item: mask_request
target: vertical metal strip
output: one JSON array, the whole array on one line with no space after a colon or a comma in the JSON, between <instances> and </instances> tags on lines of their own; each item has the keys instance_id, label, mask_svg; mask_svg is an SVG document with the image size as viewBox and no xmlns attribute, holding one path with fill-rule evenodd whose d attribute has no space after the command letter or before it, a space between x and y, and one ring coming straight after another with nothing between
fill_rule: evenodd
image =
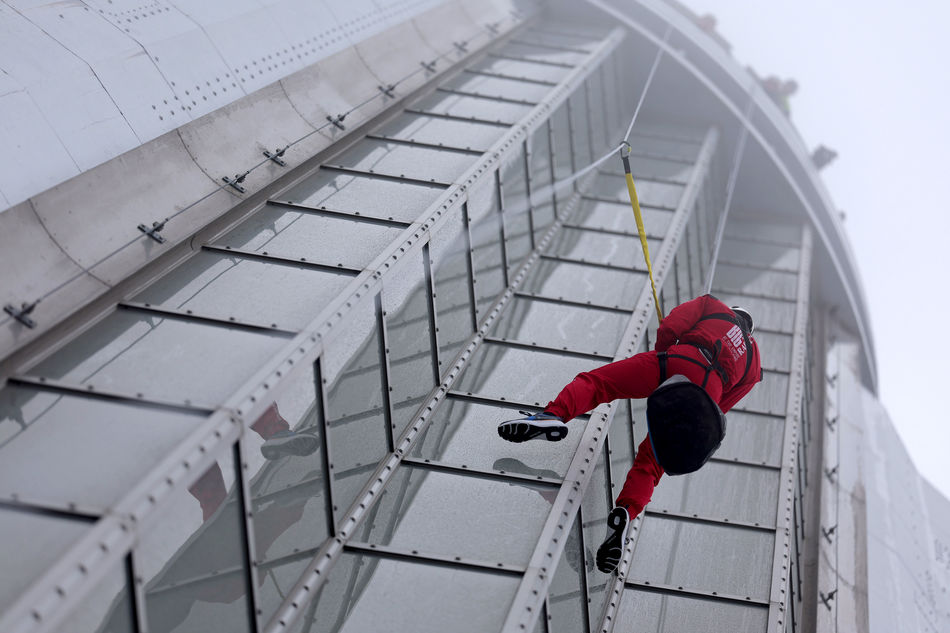
<instances>
[{"instance_id":1,"label":"vertical metal strip","mask_svg":"<svg viewBox=\"0 0 950 633\"><path fill-rule=\"evenodd\" d=\"M386 322L387 313L382 307L382 291L374 296L375 313L377 329L378 356L381 370L381 385L383 400L384 423L387 443L387 450L390 454L395 451L393 412L391 400L392 389L389 359L389 345Z\"/></svg>"},{"instance_id":2,"label":"vertical metal strip","mask_svg":"<svg viewBox=\"0 0 950 633\"><path fill-rule=\"evenodd\" d=\"M470 321L471 327L470 332L478 331L477 296L475 289L474 252L471 234L471 221L468 209L468 203L466 202L461 205L461 210L463 221L466 258L467 287L470 304Z\"/></svg>"},{"instance_id":3,"label":"vertical metal strip","mask_svg":"<svg viewBox=\"0 0 950 633\"><path fill-rule=\"evenodd\" d=\"M246 578L248 585L248 614L251 625L251 632L256 633L261 630L262 624L260 619L262 614L261 601L258 591L259 584L253 522L253 514L248 483L246 479L248 464L245 454L246 450L243 431L232 449L235 471L236 498L239 503L239 510L243 525L243 535L244 545L243 552L245 560Z\"/></svg>"},{"instance_id":4,"label":"vertical metal strip","mask_svg":"<svg viewBox=\"0 0 950 633\"><path fill-rule=\"evenodd\" d=\"M321 446L323 478L324 482L324 494L326 499L325 508L328 530L331 537L336 536L334 509L335 505L333 496L332 481L331 456L329 436L329 419L325 386L322 374L322 357L316 359L313 366L314 372L314 385L316 400L316 406L323 432Z\"/></svg>"},{"instance_id":5,"label":"vertical metal strip","mask_svg":"<svg viewBox=\"0 0 950 633\"><path fill-rule=\"evenodd\" d=\"M510 285L508 266L509 266L507 250L507 233L505 225L504 211L503 184L501 178L501 167L499 166L494 172L494 192L496 203L498 217L500 224L501 257L502 261L503 279L505 287Z\"/></svg>"},{"instance_id":6,"label":"vertical metal strip","mask_svg":"<svg viewBox=\"0 0 950 633\"><path fill-rule=\"evenodd\" d=\"M430 256L430 243L426 242L423 246L422 253L426 288L430 346L432 351L430 356L432 363L433 379L432 386L441 383L441 372L440 353L438 341L438 332L435 300L436 294Z\"/></svg>"},{"instance_id":7,"label":"vertical metal strip","mask_svg":"<svg viewBox=\"0 0 950 633\"><path fill-rule=\"evenodd\" d=\"M145 594L144 587L144 578L138 566L136 550L134 549L127 554L125 561L126 571L129 583L130 601L132 606L135 629L140 633L148 633L148 629Z\"/></svg>"},{"instance_id":8,"label":"vertical metal strip","mask_svg":"<svg viewBox=\"0 0 950 633\"><path fill-rule=\"evenodd\" d=\"M530 246L533 251L536 247L534 223L534 205L531 196L532 189L531 184L531 171L530 160L531 154L529 141L531 137L528 135L522 144L523 154L523 166L525 177L525 183L527 206L527 213L529 229Z\"/></svg>"}]
</instances>

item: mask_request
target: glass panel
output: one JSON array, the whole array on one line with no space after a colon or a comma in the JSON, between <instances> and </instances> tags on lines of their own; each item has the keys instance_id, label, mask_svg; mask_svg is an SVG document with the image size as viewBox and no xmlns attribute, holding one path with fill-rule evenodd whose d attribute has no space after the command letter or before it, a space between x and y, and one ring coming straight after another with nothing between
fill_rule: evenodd
<instances>
[{"instance_id":1,"label":"glass panel","mask_svg":"<svg viewBox=\"0 0 950 633\"><path fill-rule=\"evenodd\" d=\"M650 156L638 156L634 147L633 152L629 157L632 173L638 186L641 181L653 181L673 184L686 185L693 170L692 161L672 161ZM621 161L613 162L607 161L600 170L619 177L624 175Z\"/></svg>"},{"instance_id":2,"label":"glass panel","mask_svg":"<svg viewBox=\"0 0 950 633\"><path fill-rule=\"evenodd\" d=\"M618 235L567 227L557 233L545 252L561 257L590 262L630 268L646 272L646 265L639 237ZM647 239L652 258L659 250L662 240Z\"/></svg>"},{"instance_id":3,"label":"glass panel","mask_svg":"<svg viewBox=\"0 0 950 633\"><path fill-rule=\"evenodd\" d=\"M67 616L64 624L60 630L69 633L131 633L135 630L133 609L126 570L126 565L124 559L101 580L91 594L84 596L79 606Z\"/></svg>"},{"instance_id":4,"label":"glass panel","mask_svg":"<svg viewBox=\"0 0 950 633\"><path fill-rule=\"evenodd\" d=\"M798 279L796 274L772 271L762 271L749 268L733 266L718 262L715 270L713 287L717 290L727 293L750 293L775 298L792 300L796 298Z\"/></svg>"},{"instance_id":5,"label":"glass panel","mask_svg":"<svg viewBox=\"0 0 950 633\"><path fill-rule=\"evenodd\" d=\"M573 142L575 150L575 170L579 170L585 167L593 161L590 140L590 123L586 95L586 83L570 96Z\"/></svg>"},{"instance_id":6,"label":"glass panel","mask_svg":"<svg viewBox=\"0 0 950 633\"><path fill-rule=\"evenodd\" d=\"M90 522L32 513L3 507L0 511L0 554L5 572L0 575L0 609L5 610L36 580L63 556L71 546L89 531L92 526Z\"/></svg>"},{"instance_id":7,"label":"glass panel","mask_svg":"<svg viewBox=\"0 0 950 633\"><path fill-rule=\"evenodd\" d=\"M728 631L732 633L760 633L768 628L768 609L760 606L746 605L682 595L647 592L625 587L615 620L615 627L619 630L628 630L640 633L679 633L683 631Z\"/></svg>"},{"instance_id":8,"label":"glass panel","mask_svg":"<svg viewBox=\"0 0 950 633\"><path fill-rule=\"evenodd\" d=\"M607 602L608 592L614 578L613 574L604 574L589 563L595 562L595 553L606 536L606 518L613 505L614 496L608 489L606 463L602 451L598 456L591 481L582 501L581 515L583 519L583 533L585 544L585 555L588 562L587 574L589 611L591 630L598 630L598 623L602 620L603 612Z\"/></svg>"},{"instance_id":9,"label":"glass panel","mask_svg":"<svg viewBox=\"0 0 950 633\"><path fill-rule=\"evenodd\" d=\"M602 77L604 66L600 65L589 77L587 81L589 100L591 111L592 143L595 157L600 157L609 149L611 141L607 127L609 116L606 107Z\"/></svg>"},{"instance_id":10,"label":"glass panel","mask_svg":"<svg viewBox=\"0 0 950 633\"><path fill-rule=\"evenodd\" d=\"M572 145L570 129L568 103L563 103L550 118L553 134L553 143L552 154L554 162L554 168L555 180L561 180L571 175L574 171L572 153ZM559 200L570 196L573 192L573 187L569 186L557 189L556 193Z\"/></svg>"},{"instance_id":11,"label":"glass panel","mask_svg":"<svg viewBox=\"0 0 950 633\"><path fill-rule=\"evenodd\" d=\"M755 242L746 240L738 240L724 237L720 252L720 259L735 263L742 263L764 267L780 269L792 272L797 272L799 268L800 250L796 248Z\"/></svg>"},{"instance_id":12,"label":"glass panel","mask_svg":"<svg viewBox=\"0 0 950 633\"><path fill-rule=\"evenodd\" d=\"M718 462L708 462L698 471L688 475L664 478L656 489L649 507L654 511L669 511L697 515L704 518L736 520L774 528L780 474L775 470Z\"/></svg>"},{"instance_id":13,"label":"glass panel","mask_svg":"<svg viewBox=\"0 0 950 633\"><path fill-rule=\"evenodd\" d=\"M435 291L440 375L448 370L452 361L473 334L474 330L469 251L463 208L457 208L451 212L445 223L430 239L430 259Z\"/></svg>"},{"instance_id":14,"label":"glass panel","mask_svg":"<svg viewBox=\"0 0 950 633\"><path fill-rule=\"evenodd\" d=\"M568 64L575 66L581 63L587 58L587 54L565 50L556 50L548 48L540 48L529 43L518 40L511 40L502 48L500 52L507 55L548 62L555 62L561 64Z\"/></svg>"},{"instance_id":15,"label":"glass panel","mask_svg":"<svg viewBox=\"0 0 950 633\"><path fill-rule=\"evenodd\" d=\"M691 287L690 292L691 296L698 296L703 292L705 279L703 272L704 266L700 259L702 258L698 232L698 223L695 208L693 214L686 228L685 238L686 250L687 256L689 260L689 273L691 281Z\"/></svg>"},{"instance_id":16,"label":"glass panel","mask_svg":"<svg viewBox=\"0 0 950 633\"><path fill-rule=\"evenodd\" d=\"M640 153L653 154L672 159L694 161L698 154L699 148L698 142L691 142L658 137L653 135L645 135L636 129L631 136L630 142L634 153Z\"/></svg>"},{"instance_id":17,"label":"glass panel","mask_svg":"<svg viewBox=\"0 0 950 633\"><path fill-rule=\"evenodd\" d=\"M518 40L527 43L537 43L545 46L572 49L582 52L588 52L601 43L600 40L607 34L596 34L588 33L583 35L576 33L569 34L540 29L530 29L524 33L519 35Z\"/></svg>"},{"instance_id":18,"label":"glass panel","mask_svg":"<svg viewBox=\"0 0 950 633\"><path fill-rule=\"evenodd\" d=\"M544 297L629 309L633 308L637 297L644 283L648 283L647 275L643 273L628 272L542 258L532 269L525 278L520 289L524 292Z\"/></svg>"},{"instance_id":19,"label":"glass panel","mask_svg":"<svg viewBox=\"0 0 950 633\"><path fill-rule=\"evenodd\" d=\"M551 145L547 122L534 132L529 139L529 148L531 200L534 223L535 241L539 240L547 229L555 221L554 193L552 186L552 178Z\"/></svg>"},{"instance_id":20,"label":"glass panel","mask_svg":"<svg viewBox=\"0 0 950 633\"><path fill-rule=\"evenodd\" d=\"M329 535L326 489L326 468L320 448L324 438L320 407L315 397L316 382L313 365L301 364L282 383L280 391L271 395L275 401L250 427L244 438L254 532L256 561L260 573L271 579L263 593L269 597L262 601L262 621L269 621L280 600L271 598L275 574L283 576L286 570L272 568L269 562L320 546ZM287 566L286 559L277 565Z\"/></svg>"},{"instance_id":21,"label":"glass panel","mask_svg":"<svg viewBox=\"0 0 950 633\"><path fill-rule=\"evenodd\" d=\"M491 427L505 420L521 417L516 408L505 408L472 403L450 397L443 402L433 415L430 423L412 448L411 456L459 466L463 465L472 468L521 474L560 480L565 474L575 449L584 431L586 418L580 418L571 422L568 435L554 452L543 442L530 442L516 444L500 439ZM486 433L486 424L491 432Z\"/></svg>"},{"instance_id":22,"label":"glass panel","mask_svg":"<svg viewBox=\"0 0 950 633\"><path fill-rule=\"evenodd\" d=\"M646 400L639 401L623 400L617 403L618 408L609 429L610 467L612 487L608 494L611 502L619 495L629 470L633 464L635 453L634 432L634 423L631 417L632 413L631 404L636 402L645 404ZM641 426L645 426L645 415L641 420Z\"/></svg>"},{"instance_id":23,"label":"glass panel","mask_svg":"<svg viewBox=\"0 0 950 633\"><path fill-rule=\"evenodd\" d=\"M488 56L471 65L472 69L490 72L513 77L558 83L569 73L569 69L562 67L535 63L511 59Z\"/></svg>"},{"instance_id":24,"label":"glass panel","mask_svg":"<svg viewBox=\"0 0 950 633\"><path fill-rule=\"evenodd\" d=\"M420 633L481 633L500 630L521 580L519 576L501 575L467 569L388 559L362 554L344 553L331 570L326 584L304 616L291 630L295 633L351 633L392 630L395 622L399 630Z\"/></svg>"},{"instance_id":25,"label":"glass panel","mask_svg":"<svg viewBox=\"0 0 950 633\"><path fill-rule=\"evenodd\" d=\"M531 110L532 106L528 105L459 95L437 91L420 99L413 104L413 109L436 114L445 114L465 118L473 118L485 121L495 121L501 124L514 125L524 117Z\"/></svg>"},{"instance_id":26,"label":"glass panel","mask_svg":"<svg viewBox=\"0 0 950 633\"><path fill-rule=\"evenodd\" d=\"M506 282L501 243L501 224L495 179L490 177L483 179L470 189L468 208L470 219L470 230L474 268L476 306L479 321L485 316L486 310L506 288Z\"/></svg>"},{"instance_id":27,"label":"glass panel","mask_svg":"<svg viewBox=\"0 0 950 633\"><path fill-rule=\"evenodd\" d=\"M390 394L393 410L393 427L394 437L398 437L435 384L429 315L428 299L429 289L426 284L421 253L414 255L405 255L394 267L383 289L383 307L387 329Z\"/></svg>"},{"instance_id":28,"label":"glass panel","mask_svg":"<svg viewBox=\"0 0 950 633\"><path fill-rule=\"evenodd\" d=\"M500 563L527 565L557 492L555 487L519 482L507 482L461 474L446 473L404 465L398 469L387 485L386 493L373 509L373 520L368 533L355 535L356 540L393 547L401 550L446 556L454 556L493 564Z\"/></svg>"},{"instance_id":29,"label":"glass panel","mask_svg":"<svg viewBox=\"0 0 950 633\"><path fill-rule=\"evenodd\" d=\"M580 547L580 522L575 520L568 533L567 540L549 588L549 630L553 633L581 633L587 630L584 620L584 603L588 598L583 592L583 575L585 571L585 565ZM593 569L593 552L587 552L588 558Z\"/></svg>"},{"instance_id":30,"label":"glass panel","mask_svg":"<svg viewBox=\"0 0 950 633\"><path fill-rule=\"evenodd\" d=\"M641 205L661 208L672 210L676 209L684 189L683 185L652 181L634 174L635 184L638 200ZM599 173L590 191L596 192L596 196L603 198L616 199L629 204L629 194L625 178L619 174L607 173ZM647 230L651 232L651 227L645 223Z\"/></svg>"},{"instance_id":31,"label":"glass panel","mask_svg":"<svg viewBox=\"0 0 950 633\"><path fill-rule=\"evenodd\" d=\"M463 72L443 83L444 87L493 98L514 99L536 103L543 99L551 90L550 86L522 81Z\"/></svg>"},{"instance_id":32,"label":"glass panel","mask_svg":"<svg viewBox=\"0 0 950 633\"><path fill-rule=\"evenodd\" d=\"M280 206L272 205L263 207L247 220L214 244L224 246L229 246L277 256L298 259L303 257L310 261L328 265L359 269L367 267L385 247L398 238L405 229L377 225L361 221L357 218L349 219L336 216L322 215L318 212L303 212Z\"/></svg>"},{"instance_id":33,"label":"glass panel","mask_svg":"<svg viewBox=\"0 0 950 633\"><path fill-rule=\"evenodd\" d=\"M246 536L243 523L244 512L235 482L235 468L232 450L228 450L186 491L175 492L166 511L144 531L134 553L145 585L145 608L150 633L204 632L211 628L230 631L249 631L248 578L246 564Z\"/></svg>"},{"instance_id":34,"label":"glass panel","mask_svg":"<svg viewBox=\"0 0 950 633\"><path fill-rule=\"evenodd\" d=\"M315 208L363 215L377 218L408 222L416 220L445 190L440 186L428 186L378 178L322 170L283 194L282 200Z\"/></svg>"},{"instance_id":35,"label":"glass panel","mask_svg":"<svg viewBox=\"0 0 950 633\"><path fill-rule=\"evenodd\" d=\"M525 163L523 147L516 152L507 156L501 168L501 174L506 242L509 276L522 264L533 248L532 221L527 192L527 185L525 175Z\"/></svg>"},{"instance_id":36,"label":"glass panel","mask_svg":"<svg viewBox=\"0 0 950 633\"><path fill-rule=\"evenodd\" d=\"M748 221L728 222L725 231L725 236L744 238L752 240L766 240L796 247L801 243L801 228L796 225L790 225L752 222Z\"/></svg>"},{"instance_id":37,"label":"glass panel","mask_svg":"<svg viewBox=\"0 0 950 633\"><path fill-rule=\"evenodd\" d=\"M785 420L780 417L772 417L734 410L727 414L727 433L722 445L717 453L718 457L725 459L737 459L776 466L780 465Z\"/></svg>"},{"instance_id":38,"label":"glass panel","mask_svg":"<svg viewBox=\"0 0 950 633\"><path fill-rule=\"evenodd\" d=\"M627 314L591 309L520 297L515 297L510 301L503 318L498 320L490 331L490 335L512 341L562 349L613 356L625 327L631 317Z\"/></svg>"},{"instance_id":39,"label":"glass panel","mask_svg":"<svg viewBox=\"0 0 950 633\"><path fill-rule=\"evenodd\" d=\"M585 199L582 203L581 210L571 218L571 223L588 228L621 231L638 238L639 234L631 207L627 198L619 202L607 202ZM655 237L665 236L673 216L671 211L641 207L641 214L648 237Z\"/></svg>"},{"instance_id":40,"label":"glass panel","mask_svg":"<svg viewBox=\"0 0 950 633\"><path fill-rule=\"evenodd\" d=\"M758 383L736 406L745 411L784 416L787 403L788 375L765 371L762 382Z\"/></svg>"},{"instance_id":41,"label":"glass panel","mask_svg":"<svg viewBox=\"0 0 950 633\"><path fill-rule=\"evenodd\" d=\"M328 417L330 466L332 473L334 510L342 513L351 504L378 464L389 450L383 399L383 377L380 356L380 341L373 297L368 297L351 311L335 339L328 342L322 360L323 383Z\"/></svg>"},{"instance_id":42,"label":"glass panel","mask_svg":"<svg viewBox=\"0 0 950 633\"><path fill-rule=\"evenodd\" d=\"M789 371L791 366L791 359L793 336L757 330L753 336L759 348L760 352L762 367L766 369Z\"/></svg>"},{"instance_id":43,"label":"glass panel","mask_svg":"<svg viewBox=\"0 0 950 633\"><path fill-rule=\"evenodd\" d=\"M332 160L331 164L398 177L403 177L445 183L451 183L476 161L470 154L419 147L373 139L364 139Z\"/></svg>"},{"instance_id":44,"label":"glass panel","mask_svg":"<svg viewBox=\"0 0 950 633\"><path fill-rule=\"evenodd\" d=\"M168 308L188 310L196 314L226 320L230 319L295 331L302 330L353 279L352 275L331 273L282 263L272 263L219 253L199 252L182 265L164 275L155 283L136 296L134 300Z\"/></svg>"},{"instance_id":45,"label":"glass panel","mask_svg":"<svg viewBox=\"0 0 950 633\"><path fill-rule=\"evenodd\" d=\"M757 328L779 331L789 333L793 332L796 304L790 301L776 300L745 296L736 293L722 292L715 292L716 296L728 305L738 305L747 309L753 317Z\"/></svg>"},{"instance_id":46,"label":"glass panel","mask_svg":"<svg viewBox=\"0 0 950 633\"><path fill-rule=\"evenodd\" d=\"M627 576L628 581L658 584L756 599L768 599L770 587L774 534L748 529L699 523L647 515L642 522L631 568Z\"/></svg>"},{"instance_id":47,"label":"glass panel","mask_svg":"<svg viewBox=\"0 0 950 633\"><path fill-rule=\"evenodd\" d=\"M88 387L181 402L210 406L220 404L282 347L288 342L285 337L120 309L112 313L48 358L29 370L29 374L63 380Z\"/></svg>"},{"instance_id":48,"label":"glass panel","mask_svg":"<svg viewBox=\"0 0 950 633\"><path fill-rule=\"evenodd\" d=\"M591 360L560 356L553 353L529 351L490 343L482 343L456 384L458 390L490 397L543 406L557 395L561 388L573 379L578 373L592 369L603 363Z\"/></svg>"},{"instance_id":49,"label":"glass panel","mask_svg":"<svg viewBox=\"0 0 950 633\"><path fill-rule=\"evenodd\" d=\"M506 131L500 126L460 121L436 117L432 117L410 113L403 113L375 130L378 134L400 139L432 144L444 144L449 146L482 151L487 151Z\"/></svg>"},{"instance_id":50,"label":"glass panel","mask_svg":"<svg viewBox=\"0 0 950 633\"><path fill-rule=\"evenodd\" d=\"M25 387L9 386L0 392L0 428L4 429L4 443L0 449L0 493L61 507L73 504L88 511L105 512L151 470L203 420L205 416L140 405L123 404L113 401L47 392Z\"/></svg>"}]
</instances>

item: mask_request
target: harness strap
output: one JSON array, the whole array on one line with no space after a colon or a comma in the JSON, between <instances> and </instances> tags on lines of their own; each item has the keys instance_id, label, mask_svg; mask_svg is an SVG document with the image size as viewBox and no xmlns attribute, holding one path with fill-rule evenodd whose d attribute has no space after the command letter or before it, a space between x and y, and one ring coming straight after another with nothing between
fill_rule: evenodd
<instances>
[{"instance_id":1,"label":"harness strap","mask_svg":"<svg viewBox=\"0 0 950 633\"><path fill-rule=\"evenodd\" d=\"M704 376L701 387L705 388L708 382L708 377L713 371L717 372L725 385L727 380L724 376L722 368L718 366L718 363L709 362L708 364L688 356L677 354L673 354L666 352L658 352L657 357L659 362L660 372L660 383L666 382L667 376L667 365L669 357L687 361L699 366L704 370Z\"/></svg>"}]
</instances>

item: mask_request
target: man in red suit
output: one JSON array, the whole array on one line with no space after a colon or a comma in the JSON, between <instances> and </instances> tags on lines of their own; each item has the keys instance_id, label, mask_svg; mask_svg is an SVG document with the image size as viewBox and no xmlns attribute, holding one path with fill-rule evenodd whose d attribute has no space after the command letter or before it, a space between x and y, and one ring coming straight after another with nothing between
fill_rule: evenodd
<instances>
[{"instance_id":1,"label":"man in red suit","mask_svg":"<svg viewBox=\"0 0 950 633\"><path fill-rule=\"evenodd\" d=\"M759 351L752 334L754 326L751 316L745 309L727 306L711 295L705 295L675 307L662 321L658 329L655 349L578 375L539 414L500 423L498 434L508 441L521 442L537 438L558 441L567 435L567 421L604 403L623 398L647 398L670 376L681 375L703 388L723 413L727 412L762 379ZM655 455L649 435L638 448L635 460L608 520L608 535L597 554L598 569L611 573L619 562L630 521L640 513L649 501L664 472Z\"/></svg>"}]
</instances>

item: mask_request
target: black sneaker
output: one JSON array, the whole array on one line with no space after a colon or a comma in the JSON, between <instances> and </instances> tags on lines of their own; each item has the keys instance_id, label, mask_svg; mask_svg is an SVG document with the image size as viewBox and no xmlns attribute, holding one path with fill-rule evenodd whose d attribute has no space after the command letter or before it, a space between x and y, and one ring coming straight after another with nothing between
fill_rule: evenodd
<instances>
[{"instance_id":1,"label":"black sneaker","mask_svg":"<svg viewBox=\"0 0 950 633\"><path fill-rule=\"evenodd\" d=\"M305 456L314 453L319 446L319 440L316 436L305 433L298 433L288 430L284 430L276 433L266 440L261 447L261 452L266 459L272 460L290 456Z\"/></svg>"},{"instance_id":2,"label":"black sneaker","mask_svg":"<svg viewBox=\"0 0 950 633\"><path fill-rule=\"evenodd\" d=\"M617 567L623 555L623 550L626 540L629 523L629 515L624 507L616 507L608 514L607 523L608 529L606 538L597 551L596 560L596 567L603 573L612 573Z\"/></svg>"},{"instance_id":3,"label":"black sneaker","mask_svg":"<svg viewBox=\"0 0 950 633\"><path fill-rule=\"evenodd\" d=\"M518 443L544 436L547 441L559 441L568 435L567 425L558 417L545 412L529 415L525 412L520 412L528 417L505 421L498 425L498 435L505 440Z\"/></svg>"}]
</instances>

